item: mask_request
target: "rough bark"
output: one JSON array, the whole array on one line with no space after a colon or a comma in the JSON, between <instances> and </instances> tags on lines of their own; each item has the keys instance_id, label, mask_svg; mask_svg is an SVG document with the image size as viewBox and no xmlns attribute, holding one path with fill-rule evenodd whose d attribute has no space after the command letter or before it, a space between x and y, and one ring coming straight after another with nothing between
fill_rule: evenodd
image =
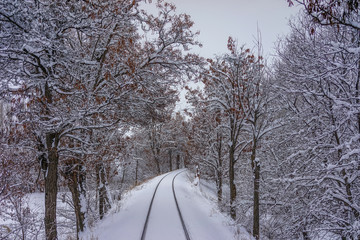
<instances>
[{"instance_id":1,"label":"rough bark","mask_svg":"<svg viewBox=\"0 0 360 240\"><path fill-rule=\"evenodd\" d=\"M56 204L58 189L57 185L58 177L58 162L59 158L58 155L57 148L59 141L59 135L56 133L47 133L46 136L47 158L47 162L42 164L44 172L45 184L45 217L44 219L46 240L56 240L57 238L56 211Z\"/></svg>"}]
</instances>

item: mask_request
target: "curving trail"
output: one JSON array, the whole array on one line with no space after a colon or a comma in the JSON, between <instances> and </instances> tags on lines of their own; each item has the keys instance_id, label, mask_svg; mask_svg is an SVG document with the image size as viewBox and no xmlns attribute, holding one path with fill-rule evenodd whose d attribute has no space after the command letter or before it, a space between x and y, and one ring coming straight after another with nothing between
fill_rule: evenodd
<instances>
[{"instance_id":1,"label":"curving trail","mask_svg":"<svg viewBox=\"0 0 360 240\"><path fill-rule=\"evenodd\" d=\"M179 215L182 225L183 229L185 234L186 240L190 240L190 236L186 227L185 222L182 215L178 202L176 195L175 189L174 185L175 179L179 174L185 171L184 169L184 171L177 173L174 177L172 181L172 189L174 198Z\"/></svg>"},{"instance_id":2,"label":"curving trail","mask_svg":"<svg viewBox=\"0 0 360 240\"><path fill-rule=\"evenodd\" d=\"M180 208L178 201L176 197L175 186L175 178L186 170L179 170L170 173L161 178L156 187L152 198L150 203L149 208L144 225L142 233L141 240L158 240L162 239L185 240L190 240L189 234L186 228L185 222L182 216Z\"/></svg>"},{"instance_id":3,"label":"curving trail","mask_svg":"<svg viewBox=\"0 0 360 240\"><path fill-rule=\"evenodd\" d=\"M94 229L90 229L87 233L83 235L83 239L116 240L185 240L228 240L241 239L248 240L252 239L250 235L244 231L238 228L234 230L228 217L224 216L217 211L217 203L211 200L216 198L216 193L204 186L195 186L191 181L192 177L182 169L153 178L146 182L123 194L122 200L116 204L118 204ZM239 230L241 234L238 235Z\"/></svg>"},{"instance_id":4,"label":"curving trail","mask_svg":"<svg viewBox=\"0 0 360 240\"><path fill-rule=\"evenodd\" d=\"M151 211L154 199L158 188L160 184L165 177L170 174L171 173L167 174L163 177L160 180L156 186L156 187L153 194L149 207L146 218L144 226L141 237L141 240L144 240L145 238L145 236L147 229L148 224Z\"/></svg>"}]
</instances>

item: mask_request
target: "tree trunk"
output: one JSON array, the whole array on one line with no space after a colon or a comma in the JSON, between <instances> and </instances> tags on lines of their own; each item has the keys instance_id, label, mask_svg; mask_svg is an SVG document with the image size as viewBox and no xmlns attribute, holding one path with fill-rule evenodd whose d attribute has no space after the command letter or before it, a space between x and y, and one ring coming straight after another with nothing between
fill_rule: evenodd
<instances>
[{"instance_id":1,"label":"tree trunk","mask_svg":"<svg viewBox=\"0 0 360 240\"><path fill-rule=\"evenodd\" d=\"M77 239L79 239L79 233L85 231L85 226L86 206L84 206L85 202L86 196L85 184L86 174L82 165L77 161L73 159L67 166L65 173L67 179L68 187L72 195L72 197L74 208L76 219Z\"/></svg>"},{"instance_id":2,"label":"tree trunk","mask_svg":"<svg viewBox=\"0 0 360 240\"><path fill-rule=\"evenodd\" d=\"M253 176L254 182L253 205L253 235L256 240L260 240L260 228L259 224L260 218L259 194L260 182L260 163L256 161L256 152L257 142L255 138L254 137L253 143L253 147L252 151L251 160L254 177Z\"/></svg>"},{"instance_id":3,"label":"tree trunk","mask_svg":"<svg viewBox=\"0 0 360 240\"><path fill-rule=\"evenodd\" d=\"M5 112L2 100L0 102L0 129L6 129L4 128L4 124L5 116L4 118Z\"/></svg>"},{"instance_id":4,"label":"tree trunk","mask_svg":"<svg viewBox=\"0 0 360 240\"><path fill-rule=\"evenodd\" d=\"M235 182L234 167L235 163L234 154L234 148L235 147L231 146L229 154L229 178L230 196L230 215L232 219L236 220L236 208L235 204L236 196L236 186L234 180Z\"/></svg>"},{"instance_id":5,"label":"tree trunk","mask_svg":"<svg viewBox=\"0 0 360 240\"><path fill-rule=\"evenodd\" d=\"M99 198L99 216L101 220L111 206L108 196L106 185L107 185L106 176L104 166L102 163L98 163L100 164L97 164L97 179Z\"/></svg>"},{"instance_id":6,"label":"tree trunk","mask_svg":"<svg viewBox=\"0 0 360 240\"><path fill-rule=\"evenodd\" d=\"M218 164L216 172L217 172L217 193L218 203L221 203L222 201L222 177L223 173L222 164L222 136L218 134L218 144L219 142L218 151Z\"/></svg>"},{"instance_id":7,"label":"tree trunk","mask_svg":"<svg viewBox=\"0 0 360 240\"><path fill-rule=\"evenodd\" d=\"M357 78L356 89L356 100L357 106L360 102L359 98L360 90L360 60L358 60ZM357 125L358 129L358 133L360 133L360 113L357 114L358 121ZM360 30L357 30L358 40L358 47L360 47ZM359 213L358 211L357 213L357 218L358 222L360 220ZM360 171L360 163L358 163L358 171ZM357 237L358 240L360 240L360 232L359 235ZM359 141L360 143L360 138Z\"/></svg>"},{"instance_id":8,"label":"tree trunk","mask_svg":"<svg viewBox=\"0 0 360 240\"><path fill-rule=\"evenodd\" d=\"M181 155L177 154L176 163L176 168L179 169L180 169L180 156Z\"/></svg>"},{"instance_id":9,"label":"tree trunk","mask_svg":"<svg viewBox=\"0 0 360 240\"><path fill-rule=\"evenodd\" d=\"M160 176L161 172L160 163L158 158L156 155L154 158L156 165L157 172Z\"/></svg>"},{"instance_id":10,"label":"tree trunk","mask_svg":"<svg viewBox=\"0 0 360 240\"><path fill-rule=\"evenodd\" d=\"M189 162L190 162L189 158L190 159L188 151L185 152L184 161L184 168L187 168Z\"/></svg>"},{"instance_id":11,"label":"tree trunk","mask_svg":"<svg viewBox=\"0 0 360 240\"><path fill-rule=\"evenodd\" d=\"M260 219L259 214L260 216L259 196L260 178L260 167L259 163L257 163L255 164L254 175L254 186L253 213L253 236L258 240L260 239L260 228L259 223Z\"/></svg>"},{"instance_id":12,"label":"tree trunk","mask_svg":"<svg viewBox=\"0 0 360 240\"><path fill-rule=\"evenodd\" d=\"M303 236L303 240L310 240L310 238L308 233L305 229L302 233Z\"/></svg>"},{"instance_id":13,"label":"tree trunk","mask_svg":"<svg viewBox=\"0 0 360 240\"><path fill-rule=\"evenodd\" d=\"M171 172L173 170L172 163L172 151L170 148L169 153L169 166Z\"/></svg>"},{"instance_id":14,"label":"tree trunk","mask_svg":"<svg viewBox=\"0 0 360 240\"><path fill-rule=\"evenodd\" d=\"M139 184L138 183L138 158L136 161L135 177L135 185ZM124 181L125 173L125 169L124 169L122 181L123 184Z\"/></svg>"},{"instance_id":15,"label":"tree trunk","mask_svg":"<svg viewBox=\"0 0 360 240\"><path fill-rule=\"evenodd\" d=\"M359 97L360 93L360 60L358 60L358 64L356 84L355 94L356 98L355 97L357 105L360 103ZM357 123L358 133L360 133L360 112L358 113L357 114ZM359 48L360 46L360 30L358 30L358 42L357 44Z\"/></svg>"},{"instance_id":16,"label":"tree trunk","mask_svg":"<svg viewBox=\"0 0 360 240\"><path fill-rule=\"evenodd\" d=\"M46 240L57 240L56 210L56 203L58 190L57 186L58 176L58 155L57 148L59 141L59 137L57 133L47 133L46 136L46 145L48 153L47 162L42 164L44 172L45 184L45 217L44 219Z\"/></svg>"},{"instance_id":17,"label":"tree trunk","mask_svg":"<svg viewBox=\"0 0 360 240\"><path fill-rule=\"evenodd\" d=\"M218 203L221 203L222 201L222 172L223 171L219 170L217 172L217 193Z\"/></svg>"}]
</instances>

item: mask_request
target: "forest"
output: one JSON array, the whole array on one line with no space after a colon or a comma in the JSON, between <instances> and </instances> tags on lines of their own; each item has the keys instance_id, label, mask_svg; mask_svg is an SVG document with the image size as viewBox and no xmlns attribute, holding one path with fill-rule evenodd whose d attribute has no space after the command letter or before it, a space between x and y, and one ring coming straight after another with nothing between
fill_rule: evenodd
<instances>
[{"instance_id":1,"label":"forest","mask_svg":"<svg viewBox=\"0 0 360 240\"><path fill-rule=\"evenodd\" d=\"M360 240L360 9L358 0L285 0L289 5L300 4L302 11L289 22L290 33L277 41L276 56L270 64L263 56L261 38L254 46L246 46L229 36L227 44L228 51L208 59L192 52L193 48L203 45L196 39L199 35L190 16L176 11L176 6L163 0L40 0L0 0L0 220L0 239L42 239L55 240L66 233L67 239L81 239L81 234L96 225L121 198L124 192L155 176L184 167L195 173L196 169L200 170L202 179L213 183L216 188L217 206L237 224L245 227L255 239L295 239L312 240L323 239ZM28 195L42 192L45 212L43 216L28 206ZM186 90L187 109L181 113L176 111L180 90ZM151 13L144 8L146 4L156 5L156 13Z\"/></svg>"}]
</instances>

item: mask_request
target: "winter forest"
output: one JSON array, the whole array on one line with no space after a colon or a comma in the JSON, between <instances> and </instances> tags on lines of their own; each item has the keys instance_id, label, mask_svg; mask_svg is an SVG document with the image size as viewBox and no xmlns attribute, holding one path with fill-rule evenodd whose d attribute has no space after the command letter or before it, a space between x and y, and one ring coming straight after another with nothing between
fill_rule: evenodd
<instances>
[{"instance_id":1,"label":"winter forest","mask_svg":"<svg viewBox=\"0 0 360 240\"><path fill-rule=\"evenodd\" d=\"M247 46L229 36L227 44L228 51L208 59L192 52L193 47L201 47L191 16L177 12L175 5L162 0L26 0L0 0L0 239L86 239L84 234L103 220L111 209L116 209L124 193L153 177L176 169L185 168L194 174L200 170L201 181L214 187L216 206L236 225L244 227L253 239L278 240L300 239L307 240L329 239L360 240L360 8L358 0L283 0L290 6L300 3L302 11L289 22L290 33L277 41L276 56L270 63L262 54L262 43L259 36L256 46ZM186 90L187 110L176 112L180 91ZM30 206L31 201L42 201L42 212ZM147 12L145 4L156 5L156 12Z\"/></svg>"}]
</instances>

